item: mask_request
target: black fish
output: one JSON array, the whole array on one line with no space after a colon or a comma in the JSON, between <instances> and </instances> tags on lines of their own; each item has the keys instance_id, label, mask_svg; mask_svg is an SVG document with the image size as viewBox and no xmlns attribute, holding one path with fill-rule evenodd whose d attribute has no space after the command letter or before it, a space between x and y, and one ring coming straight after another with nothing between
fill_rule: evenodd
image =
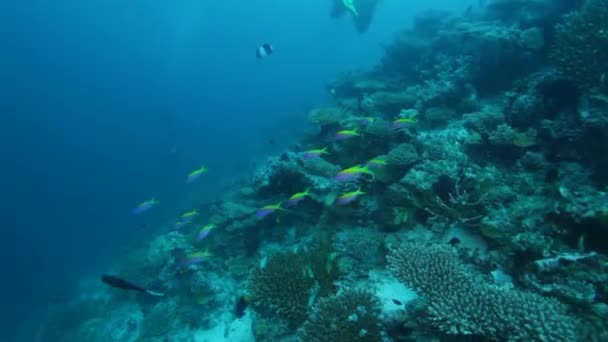
<instances>
[{"instance_id":1,"label":"black fish","mask_svg":"<svg viewBox=\"0 0 608 342\"><path fill-rule=\"evenodd\" d=\"M455 246L459 244L460 243L460 239L456 237L454 237L448 242L451 246Z\"/></svg>"},{"instance_id":2,"label":"black fish","mask_svg":"<svg viewBox=\"0 0 608 342\"><path fill-rule=\"evenodd\" d=\"M274 49L273 46L267 43L263 43L256 51L256 56L259 60L260 59L264 58L272 54Z\"/></svg>"},{"instance_id":3,"label":"black fish","mask_svg":"<svg viewBox=\"0 0 608 342\"><path fill-rule=\"evenodd\" d=\"M357 0L355 6L359 15L352 15L354 23L356 28L359 33L364 33L368 29L371 24L376 8L380 0ZM342 0L333 0L333 4L330 15L331 18L334 19L341 17L346 14L350 12Z\"/></svg>"},{"instance_id":4,"label":"black fish","mask_svg":"<svg viewBox=\"0 0 608 342\"><path fill-rule=\"evenodd\" d=\"M392 299L393 303L400 306L403 305L402 302L396 299Z\"/></svg>"},{"instance_id":5,"label":"black fish","mask_svg":"<svg viewBox=\"0 0 608 342\"><path fill-rule=\"evenodd\" d=\"M131 283L123 279L116 276L108 275L101 275L101 281L112 287L121 289L126 290L131 290L146 293L153 296L164 296L163 293L153 291L145 289L137 285Z\"/></svg>"},{"instance_id":6,"label":"black fish","mask_svg":"<svg viewBox=\"0 0 608 342\"><path fill-rule=\"evenodd\" d=\"M547 183L552 183L556 182L559 178L560 177L560 173L559 168L555 167L546 172L544 180Z\"/></svg>"},{"instance_id":7,"label":"black fish","mask_svg":"<svg viewBox=\"0 0 608 342\"><path fill-rule=\"evenodd\" d=\"M243 317L245 313L245 309L246 309L248 305L248 301L246 296L240 296L236 303L235 308L235 314L237 318L239 318Z\"/></svg>"}]
</instances>

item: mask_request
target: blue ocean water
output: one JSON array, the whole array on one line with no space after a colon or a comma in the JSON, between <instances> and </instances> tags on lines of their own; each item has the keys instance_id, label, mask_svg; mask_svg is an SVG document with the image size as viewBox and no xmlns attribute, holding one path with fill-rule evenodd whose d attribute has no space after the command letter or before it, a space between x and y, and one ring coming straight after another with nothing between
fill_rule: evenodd
<instances>
[{"instance_id":1,"label":"blue ocean water","mask_svg":"<svg viewBox=\"0 0 608 342\"><path fill-rule=\"evenodd\" d=\"M411 14L427 8L464 8L466 4L449 1L404 2L399 0L384 0L369 31L362 35L355 32L349 19L329 20L330 1L207 1L66 1L30 0L0 4L4 19L0 23L1 64L0 143L0 189L2 278L2 340L7 342L25 321L32 322L46 304L75 294L79 277L100 271L119 248L145 230L168 221L187 206L217 198L226 182L246 172L258 159L291 143L302 131L308 110L327 100L325 84L341 72L374 64L382 53L381 45L411 20ZM153 196L160 198L164 205L142 219L128 215L134 205ZM185 174L204 164L212 171L195 188L184 185ZM270 59L256 60L255 49L263 42L273 43L277 51Z\"/></svg>"}]
</instances>

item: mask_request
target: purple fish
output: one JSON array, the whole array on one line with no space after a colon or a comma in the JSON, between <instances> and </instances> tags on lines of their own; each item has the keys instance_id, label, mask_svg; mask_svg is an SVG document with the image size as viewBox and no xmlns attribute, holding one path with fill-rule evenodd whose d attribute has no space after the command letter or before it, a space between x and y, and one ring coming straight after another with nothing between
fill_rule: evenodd
<instances>
[{"instance_id":1,"label":"purple fish","mask_svg":"<svg viewBox=\"0 0 608 342\"><path fill-rule=\"evenodd\" d=\"M303 200L303 198L297 198L295 199L290 199L286 201L286 206L289 207L296 206L299 202Z\"/></svg>"},{"instance_id":2,"label":"purple fish","mask_svg":"<svg viewBox=\"0 0 608 342\"><path fill-rule=\"evenodd\" d=\"M272 213L276 210L272 209L263 209L263 208L256 211L256 216L259 218L263 218Z\"/></svg>"},{"instance_id":3,"label":"purple fish","mask_svg":"<svg viewBox=\"0 0 608 342\"><path fill-rule=\"evenodd\" d=\"M132 210L132 214L137 215L139 215L147 211L152 207L157 204L159 203L153 198L153 199L146 201L140 204Z\"/></svg>"},{"instance_id":4,"label":"purple fish","mask_svg":"<svg viewBox=\"0 0 608 342\"><path fill-rule=\"evenodd\" d=\"M349 197L343 198L341 197L337 199L336 202L337 205L346 205L356 200L358 198L356 197Z\"/></svg>"},{"instance_id":5,"label":"purple fish","mask_svg":"<svg viewBox=\"0 0 608 342\"><path fill-rule=\"evenodd\" d=\"M278 210L284 210L281 206L280 202L279 204L269 205L265 206L261 208L256 211L256 216L259 218L263 218L274 212Z\"/></svg>"},{"instance_id":6,"label":"purple fish","mask_svg":"<svg viewBox=\"0 0 608 342\"><path fill-rule=\"evenodd\" d=\"M410 118L399 118L394 121L393 122L393 128L395 129L399 129L410 126L416 122L414 119Z\"/></svg>"},{"instance_id":7,"label":"purple fish","mask_svg":"<svg viewBox=\"0 0 608 342\"><path fill-rule=\"evenodd\" d=\"M182 220L175 222L174 228L175 230L179 230L185 226L189 223L191 222L187 221L180 221Z\"/></svg>"},{"instance_id":8,"label":"purple fish","mask_svg":"<svg viewBox=\"0 0 608 342\"><path fill-rule=\"evenodd\" d=\"M342 195L336 200L336 204L341 205L345 205L350 203L354 201L361 195L365 194L365 192L361 191L361 188L359 188L355 191L346 193Z\"/></svg>"},{"instance_id":9,"label":"purple fish","mask_svg":"<svg viewBox=\"0 0 608 342\"><path fill-rule=\"evenodd\" d=\"M185 267L190 266L199 263L205 260L211 256L211 254L208 250L203 252L197 252L189 255L188 254L181 265Z\"/></svg>"},{"instance_id":10,"label":"purple fish","mask_svg":"<svg viewBox=\"0 0 608 342\"><path fill-rule=\"evenodd\" d=\"M202 174L208 171L206 167L202 167L198 169L193 171L187 176L186 181L187 184L190 184L194 182L200 178Z\"/></svg>"},{"instance_id":11,"label":"purple fish","mask_svg":"<svg viewBox=\"0 0 608 342\"><path fill-rule=\"evenodd\" d=\"M317 158L318 158L325 154L330 154L327 152L327 148L321 148L323 149L319 149L309 150L301 153L302 158L306 160Z\"/></svg>"},{"instance_id":12,"label":"purple fish","mask_svg":"<svg viewBox=\"0 0 608 342\"><path fill-rule=\"evenodd\" d=\"M200 241L204 239L208 236L212 229L216 228L215 227L215 226L211 224L206 226L202 227L196 237L196 241Z\"/></svg>"},{"instance_id":13,"label":"purple fish","mask_svg":"<svg viewBox=\"0 0 608 342\"><path fill-rule=\"evenodd\" d=\"M201 257L203 256L199 257L194 257L185 259L182 264L185 267L197 264L205 260L205 257Z\"/></svg>"},{"instance_id":14,"label":"purple fish","mask_svg":"<svg viewBox=\"0 0 608 342\"><path fill-rule=\"evenodd\" d=\"M346 182L350 181L355 180L361 175L359 174L349 174L343 173L345 174L337 174L334 179L335 181L340 182Z\"/></svg>"}]
</instances>

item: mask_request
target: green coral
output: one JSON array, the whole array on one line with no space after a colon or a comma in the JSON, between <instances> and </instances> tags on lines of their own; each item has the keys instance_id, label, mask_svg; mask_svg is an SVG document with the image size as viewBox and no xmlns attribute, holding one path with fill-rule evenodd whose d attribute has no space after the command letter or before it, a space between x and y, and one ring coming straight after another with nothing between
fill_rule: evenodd
<instances>
[{"instance_id":1,"label":"green coral","mask_svg":"<svg viewBox=\"0 0 608 342\"><path fill-rule=\"evenodd\" d=\"M307 342L330 342L381 341L381 327L382 323L379 317L380 313L379 304L378 300L370 293L363 291L352 290L338 295L320 299L316 307L314 312L311 316L305 323L300 333L301 340Z\"/></svg>"},{"instance_id":2,"label":"green coral","mask_svg":"<svg viewBox=\"0 0 608 342\"><path fill-rule=\"evenodd\" d=\"M255 306L262 311L269 311L288 322L291 329L295 329L303 323L308 315L309 309L318 297L333 293L333 282L338 278L338 270L336 260L328 247L323 246L316 249L307 251L278 253L269 258L265 266L255 269L248 285L248 291Z\"/></svg>"},{"instance_id":3,"label":"green coral","mask_svg":"<svg viewBox=\"0 0 608 342\"><path fill-rule=\"evenodd\" d=\"M606 90L608 84L606 79L608 75L608 30L608 2L604 0L587 0L581 10L570 13L565 18L564 22L556 26L555 45L552 52L552 60L562 74L573 81L583 90Z\"/></svg>"}]
</instances>

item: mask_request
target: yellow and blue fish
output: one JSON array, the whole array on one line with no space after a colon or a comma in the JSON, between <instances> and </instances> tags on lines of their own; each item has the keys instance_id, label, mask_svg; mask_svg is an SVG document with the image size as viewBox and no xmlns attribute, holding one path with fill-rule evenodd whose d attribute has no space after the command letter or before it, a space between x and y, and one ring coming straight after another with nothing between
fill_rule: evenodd
<instances>
[{"instance_id":1,"label":"yellow and blue fish","mask_svg":"<svg viewBox=\"0 0 608 342\"><path fill-rule=\"evenodd\" d=\"M388 165L388 163L385 159L379 158L374 158L367 161L366 166L370 168L371 169L375 169L383 167Z\"/></svg>"},{"instance_id":2,"label":"yellow and blue fish","mask_svg":"<svg viewBox=\"0 0 608 342\"><path fill-rule=\"evenodd\" d=\"M341 171L334 177L334 180L340 182L345 182L354 180L358 178L363 174L367 174L374 175L367 165L362 167L361 164L353 167L348 168Z\"/></svg>"},{"instance_id":3,"label":"yellow and blue fish","mask_svg":"<svg viewBox=\"0 0 608 342\"><path fill-rule=\"evenodd\" d=\"M156 198L152 198L152 199L145 201L141 203L132 210L133 215L139 215L147 211L153 207L153 206L158 204L159 202L154 199Z\"/></svg>"},{"instance_id":4,"label":"yellow and blue fish","mask_svg":"<svg viewBox=\"0 0 608 342\"><path fill-rule=\"evenodd\" d=\"M201 241L207 237L211 231L211 230L215 229L215 225L211 224L207 224L209 225L206 225L200 229L196 237L196 241Z\"/></svg>"},{"instance_id":5,"label":"yellow and blue fish","mask_svg":"<svg viewBox=\"0 0 608 342\"><path fill-rule=\"evenodd\" d=\"M279 204L274 204L263 206L265 207L259 208L256 212L256 216L260 218L263 218L276 211L282 210L286 210L285 209L281 207L281 203L277 203Z\"/></svg>"},{"instance_id":6,"label":"yellow and blue fish","mask_svg":"<svg viewBox=\"0 0 608 342\"><path fill-rule=\"evenodd\" d=\"M350 203L356 200L360 195L367 194L361 190L360 186L357 190L350 192L345 193L338 197L337 201L336 199L336 204L341 205L345 205Z\"/></svg>"},{"instance_id":7,"label":"yellow and blue fish","mask_svg":"<svg viewBox=\"0 0 608 342\"><path fill-rule=\"evenodd\" d=\"M341 130L336 133L334 138L336 139L334 140L344 140L359 136L360 136L360 133L356 130Z\"/></svg>"},{"instance_id":8,"label":"yellow and blue fish","mask_svg":"<svg viewBox=\"0 0 608 342\"><path fill-rule=\"evenodd\" d=\"M205 167L203 166L200 168L195 170L188 174L186 181L187 184L190 184L194 182L199 179L202 174L207 172L209 170Z\"/></svg>"},{"instance_id":9,"label":"yellow and blue fish","mask_svg":"<svg viewBox=\"0 0 608 342\"><path fill-rule=\"evenodd\" d=\"M329 154L328 150L327 152L327 147L325 147L321 149L315 149L302 152L302 158L305 159L311 159L321 157L322 155Z\"/></svg>"},{"instance_id":10,"label":"yellow and blue fish","mask_svg":"<svg viewBox=\"0 0 608 342\"><path fill-rule=\"evenodd\" d=\"M204 261L213 255L210 253L208 249L207 250L199 252L192 253L186 256L182 264L185 267L190 266Z\"/></svg>"},{"instance_id":11,"label":"yellow and blue fish","mask_svg":"<svg viewBox=\"0 0 608 342\"><path fill-rule=\"evenodd\" d=\"M180 216L180 220L183 221L188 222L192 221L195 217L199 215L198 211L195 209L193 210L185 213Z\"/></svg>"},{"instance_id":12,"label":"yellow and blue fish","mask_svg":"<svg viewBox=\"0 0 608 342\"><path fill-rule=\"evenodd\" d=\"M412 118L398 118L393 121L393 128L396 129L400 129L411 125L416 123L416 120Z\"/></svg>"},{"instance_id":13,"label":"yellow and blue fish","mask_svg":"<svg viewBox=\"0 0 608 342\"><path fill-rule=\"evenodd\" d=\"M294 206L296 205L306 197L311 195L310 188L307 188L304 192L300 192L293 195L286 201L286 205L289 206Z\"/></svg>"}]
</instances>

